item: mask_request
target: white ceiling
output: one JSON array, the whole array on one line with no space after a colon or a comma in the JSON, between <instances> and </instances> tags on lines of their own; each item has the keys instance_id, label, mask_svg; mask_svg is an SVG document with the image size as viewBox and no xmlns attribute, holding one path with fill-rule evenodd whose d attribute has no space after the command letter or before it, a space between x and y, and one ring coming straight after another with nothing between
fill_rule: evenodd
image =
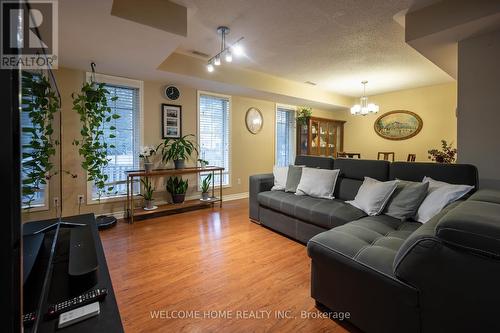
<instances>
[{"instance_id":1,"label":"white ceiling","mask_svg":"<svg viewBox=\"0 0 500 333\"><path fill-rule=\"evenodd\" d=\"M113 0L59 0L60 66L88 69L91 60L96 61L100 71L110 74L158 80L180 80L178 76L156 70L157 66L175 50L186 51L197 50L211 55L218 51L219 43L215 30L218 25L228 25L231 29L229 42L243 35L247 57L236 61L241 66L301 82L308 81L316 82L320 88L347 95L359 96L361 91L360 80L369 80L368 93L373 94L453 81L450 77L404 42L404 28L393 20L393 16L416 2L418 6L430 1L396 0L251 0L174 0L188 8L188 38L182 37L109 15ZM185 84L190 84L188 77L183 79Z\"/></svg>"}]
</instances>

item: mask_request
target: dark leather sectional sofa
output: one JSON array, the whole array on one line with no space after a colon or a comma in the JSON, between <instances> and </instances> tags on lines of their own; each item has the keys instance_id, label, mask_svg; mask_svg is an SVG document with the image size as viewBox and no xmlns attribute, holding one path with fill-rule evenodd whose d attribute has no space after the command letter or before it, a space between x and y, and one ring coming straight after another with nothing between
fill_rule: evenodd
<instances>
[{"instance_id":1,"label":"dark leather sectional sofa","mask_svg":"<svg viewBox=\"0 0 500 333\"><path fill-rule=\"evenodd\" d=\"M370 216L343 201L354 199L365 175L382 181L396 179L420 181L426 176L450 183L478 186L477 168L470 165L449 165L429 163L394 162L298 156L295 165L341 170L334 192L336 199L331 200L300 196L280 191L270 191L274 181L272 174L250 176L250 219L307 245L307 251L312 260L311 294L319 306L335 311L349 312L351 323L366 332L500 332L500 321L496 316L500 311L500 192L488 190L478 191L465 200L453 203L425 224L413 221L401 221L386 215Z\"/></svg>"}]
</instances>

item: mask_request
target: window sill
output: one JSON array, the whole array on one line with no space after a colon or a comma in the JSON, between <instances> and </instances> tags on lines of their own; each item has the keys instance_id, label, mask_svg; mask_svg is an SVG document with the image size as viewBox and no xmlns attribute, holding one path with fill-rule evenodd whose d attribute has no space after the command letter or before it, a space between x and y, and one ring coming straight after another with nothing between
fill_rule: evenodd
<instances>
[{"instance_id":1,"label":"window sill","mask_svg":"<svg viewBox=\"0 0 500 333\"><path fill-rule=\"evenodd\" d=\"M48 211L49 209L48 205L44 205L46 204L42 205L37 205L29 207L27 206L23 206L22 209L22 213L28 213L35 212Z\"/></svg>"},{"instance_id":2,"label":"window sill","mask_svg":"<svg viewBox=\"0 0 500 333\"><path fill-rule=\"evenodd\" d=\"M100 200L98 199L94 199L88 200L87 206L88 205L96 205L108 203L117 202L125 202L127 197L126 193L122 195L119 195L101 198ZM134 196L136 195L138 194L134 194Z\"/></svg>"}]
</instances>

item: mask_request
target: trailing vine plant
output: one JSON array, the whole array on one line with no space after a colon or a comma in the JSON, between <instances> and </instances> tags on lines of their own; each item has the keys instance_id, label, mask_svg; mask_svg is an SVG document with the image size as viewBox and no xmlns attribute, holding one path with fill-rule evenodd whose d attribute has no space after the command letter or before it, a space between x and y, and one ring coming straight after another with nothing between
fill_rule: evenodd
<instances>
[{"instance_id":1,"label":"trailing vine plant","mask_svg":"<svg viewBox=\"0 0 500 333\"><path fill-rule=\"evenodd\" d=\"M53 125L54 115L59 109L59 99L52 87L48 78L42 74L22 71L22 86L21 90L22 94L21 109L23 113L29 117L29 126L22 126L22 136L28 136L28 141L22 145L22 170L23 174L22 185L23 205L30 209L37 193L46 182L52 177L50 173L54 166L51 159L56 154L56 146L59 145L59 141L52 138L54 131Z\"/></svg>"},{"instance_id":2,"label":"trailing vine plant","mask_svg":"<svg viewBox=\"0 0 500 333\"><path fill-rule=\"evenodd\" d=\"M113 193L114 187L107 185L108 176L105 172L105 169L109 163L108 154L108 150L116 147L112 144L106 142L116 137L116 127L110 124L114 120L120 118L119 114L114 113L108 105L108 100L113 101L117 100L118 96L109 97L109 92L105 87L105 83L85 82L78 94L72 94L73 102L73 110L79 114L81 126L80 133L82 139L73 141L73 145L80 147L78 151L83 159L81 165L83 169L87 171L87 180L93 182L97 190L98 200L105 194ZM105 133L105 126L109 129L109 133Z\"/></svg>"}]
</instances>

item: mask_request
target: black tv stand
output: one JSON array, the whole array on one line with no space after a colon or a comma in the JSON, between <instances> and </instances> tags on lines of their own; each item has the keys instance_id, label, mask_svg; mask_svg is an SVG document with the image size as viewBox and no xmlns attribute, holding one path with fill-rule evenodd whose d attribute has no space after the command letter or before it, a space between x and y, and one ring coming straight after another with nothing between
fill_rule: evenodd
<instances>
[{"instance_id":1,"label":"black tv stand","mask_svg":"<svg viewBox=\"0 0 500 333\"><path fill-rule=\"evenodd\" d=\"M40 305L37 310L37 320L32 327L25 329L25 332L38 332L43 333L56 331L73 333L86 332L123 332L123 329L102 245L95 221L94 213L62 218L63 222L57 219L26 223L25 234L37 237L42 234L57 234L57 239L49 267L49 271L44 284ZM100 314L96 316L62 329L57 329L58 318L49 318L45 316L51 305L74 297L96 288L107 288L107 295L100 303Z\"/></svg>"}]
</instances>

